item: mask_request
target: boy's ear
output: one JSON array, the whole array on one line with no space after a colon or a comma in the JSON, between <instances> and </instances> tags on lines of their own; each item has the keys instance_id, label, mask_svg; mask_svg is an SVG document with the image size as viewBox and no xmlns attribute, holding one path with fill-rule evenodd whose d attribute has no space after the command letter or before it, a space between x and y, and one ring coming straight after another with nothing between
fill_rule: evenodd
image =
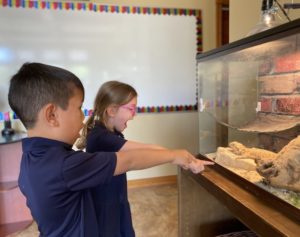
<instances>
[{"instance_id":1,"label":"boy's ear","mask_svg":"<svg viewBox=\"0 0 300 237\"><path fill-rule=\"evenodd\" d=\"M60 123L58 121L57 106L51 103L50 103L46 105L45 104L44 111L44 117L47 123L51 126L56 126Z\"/></svg>"}]
</instances>

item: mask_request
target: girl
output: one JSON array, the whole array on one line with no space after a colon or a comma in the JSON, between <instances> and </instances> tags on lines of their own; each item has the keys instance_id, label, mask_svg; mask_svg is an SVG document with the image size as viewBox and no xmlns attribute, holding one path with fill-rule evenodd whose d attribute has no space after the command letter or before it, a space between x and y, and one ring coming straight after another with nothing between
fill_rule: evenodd
<instances>
[{"instance_id":1,"label":"girl","mask_svg":"<svg viewBox=\"0 0 300 237\"><path fill-rule=\"evenodd\" d=\"M114 152L138 149L166 149L156 145L146 144L125 140L122 133L127 126L127 122L133 119L136 113L137 93L134 88L127 84L116 81L108 81L101 86L96 96L94 106L94 113L87 121L83 130L81 140L77 148L82 148L86 147L86 152L96 152L101 151ZM132 224L131 213L127 193L127 182L126 173L114 177L106 184L93 189L93 196L97 214L99 231L101 232L103 237L134 237L135 235ZM197 162L202 162L202 166L209 163L197 160Z\"/></svg>"}]
</instances>

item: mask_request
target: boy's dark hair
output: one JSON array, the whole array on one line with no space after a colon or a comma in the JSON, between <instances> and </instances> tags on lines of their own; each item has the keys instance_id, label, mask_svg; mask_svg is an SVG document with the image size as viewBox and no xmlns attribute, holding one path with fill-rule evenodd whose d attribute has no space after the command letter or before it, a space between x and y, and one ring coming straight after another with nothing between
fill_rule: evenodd
<instances>
[{"instance_id":1,"label":"boy's dark hair","mask_svg":"<svg viewBox=\"0 0 300 237\"><path fill-rule=\"evenodd\" d=\"M40 63L25 63L13 77L11 78L8 96L9 105L19 118L27 129L33 128L36 122L37 116L42 107L49 103L52 103L57 105L63 109L67 109L69 100L74 94L74 89L76 88L82 91L84 97L84 88L79 78L69 71L61 68Z\"/></svg>"}]
</instances>

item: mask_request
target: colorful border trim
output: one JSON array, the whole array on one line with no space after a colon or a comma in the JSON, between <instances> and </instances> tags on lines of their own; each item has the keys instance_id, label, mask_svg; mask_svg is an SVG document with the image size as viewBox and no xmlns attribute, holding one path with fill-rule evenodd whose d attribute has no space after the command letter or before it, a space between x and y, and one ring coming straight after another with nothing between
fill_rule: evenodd
<instances>
[{"instance_id":1,"label":"colorful border trim","mask_svg":"<svg viewBox=\"0 0 300 237\"><path fill-rule=\"evenodd\" d=\"M128 6L106 5L88 2L69 2L65 1L61 2L57 1L27 0L0 0L0 7L8 7L40 9L67 10L77 10L110 13L135 14L174 15L192 16L196 16L197 52L195 53L201 53L203 49L202 40L202 17L201 10L197 9L186 9L168 8L146 7ZM198 107L197 105L172 105L170 106L155 106L141 107L137 108L137 113L151 113L170 112L193 111L197 111ZM8 113L10 119L18 119L14 112L0 112L0 121L5 121ZM91 113L92 110L88 110L87 115ZM195 96L197 97L197 91ZM196 97L196 101L199 99Z\"/></svg>"},{"instance_id":2,"label":"colorful border trim","mask_svg":"<svg viewBox=\"0 0 300 237\"><path fill-rule=\"evenodd\" d=\"M138 107L137 109L137 113L153 113L170 112L175 112L192 111L197 111L198 107L197 105L174 105L176 106L170 105L172 106L155 106L149 107L151 106L145 107Z\"/></svg>"},{"instance_id":3,"label":"colorful border trim","mask_svg":"<svg viewBox=\"0 0 300 237\"><path fill-rule=\"evenodd\" d=\"M201 11L196 9L187 9L165 8L158 8L129 6L106 5L89 2L78 2L56 1L29 0L0 0L0 5L4 7L16 7L31 8L42 9L75 10L86 10L103 12L118 13L148 14L179 15L185 15L192 16L201 17Z\"/></svg>"},{"instance_id":4,"label":"colorful border trim","mask_svg":"<svg viewBox=\"0 0 300 237\"><path fill-rule=\"evenodd\" d=\"M198 109L198 105L196 104L194 105L183 105L159 106L153 106L141 107L137 107L137 113L153 113L172 112L186 112L197 111ZM93 111L92 109L84 109L83 112L85 116L89 116L92 115Z\"/></svg>"}]
</instances>

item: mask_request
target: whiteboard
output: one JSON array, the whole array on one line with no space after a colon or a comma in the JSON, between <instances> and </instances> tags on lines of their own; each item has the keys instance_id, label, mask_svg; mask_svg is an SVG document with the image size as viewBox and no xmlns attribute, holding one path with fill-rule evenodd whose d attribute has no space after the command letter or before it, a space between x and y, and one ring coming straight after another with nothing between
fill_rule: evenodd
<instances>
[{"instance_id":1,"label":"whiteboard","mask_svg":"<svg viewBox=\"0 0 300 237\"><path fill-rule=\"evenodd\" d=\"M138 106L187 105L196 103L196 62L195 58L197 49L196 18L191 16L141 14L122 14L102 12L67 10L16 8L0 7L0 111L10 111L7 100L9 80L25 62L40 62L65 68L73 72L82 80L86 93L84 108L89 109L93 108L93 102L98 89L103 82L110 80L118 80L129 84L135 87L138 93Z\"/></svg>"}]
</instances>

